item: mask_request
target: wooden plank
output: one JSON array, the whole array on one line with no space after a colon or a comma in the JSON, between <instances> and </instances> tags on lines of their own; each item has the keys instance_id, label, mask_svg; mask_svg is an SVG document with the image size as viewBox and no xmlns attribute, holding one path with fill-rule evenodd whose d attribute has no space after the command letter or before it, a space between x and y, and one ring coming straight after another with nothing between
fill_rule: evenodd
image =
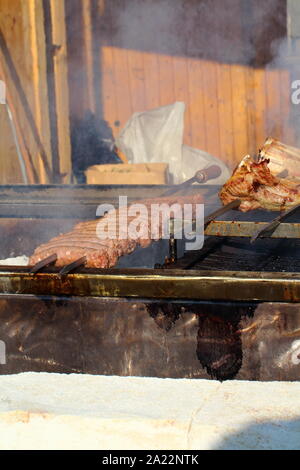
<instances>
[{"instance_id":1,"label":"wooden plank","mask_svg":"<svg viewBox=\"0 0 300 470\"><path fill-rule=\"evenodd\" d=\"M245 70L244 66L238 65L233 65L231 70L232 86L232 97L233 119L233 128L234 142L235 158L236 162L240 161L249 151L248 132L247 111L246 113L247 103L246 93L247 94L245 75Z\"/></svg>"},{"instance_id":2,"label":"wooden plank","mask_svg":"<svg viewBox=\"0 0 300 470\"><path fill-rule=\"evenodd\" d=\"M160 106L159 84L158 77L158 58L157 54L145 52L143 55L144 71L145 96L145 109L149 110L154 109Z\"/></svg>"},{"instance_id":3,"label":"wooden plank","mask_svg":"<svg viewBox=\"0 0 300 470\"><path fill-rule=\"evenodd\" d=\"M118 63L119 54L119 50L114 50L112 38L113 35L112 30L112 7L109 2L104 5L102 1L97 2L98 10L97 23L100 22L105 12L107 24L106 27L110 34L111 40L108 44L104 37L102 39L101 29L98 33L97 39L99 46L100 59L99 66L102 68L93 72L101 74L102 98L102 111L103 119L108 122L112 130L114 137L118 136L120 117L118 111L119 89L117 86L117 76L119 81L121 79L118 75L119 68L116 62Z\"/></svg>"},{"instance_id":4,"label":"wooden plank","mask_svg":"<svg viewBox=\"0 0 300 470\"><path fill-rule=\"evenodd\" d=\"M231 80L231 65L223 64L217 67L218 98L219 124L220 150L220 158L231 167L235 164L234 148L233 125L232 95Z\"/></svg>"},{"instance_id":5,"label":"wooden plank","mask_svg":"<svg viewBox=\"0 0 300 470\"><path fill-rule=\"evenodd\" d=\"M266 81L266 98L267 102L266 117L266 126L267 136L280 139L281 135L281 128L282 118L281 113L280 90L280 75L279 70L275 69L267 69L265 73Z\"/></svg>"},{"instance_id":6,"label":"wooden plank","mask_svg":"<svg viewBox=\"0 0 300 470\"><path fill-rule=\"evenodd\" d=\"M114 136L117 137L119 133L126 123L129 120L133 113L131 90L129 77L128 54L128 50L117 47L114 31L116 27L115 20L115 16L114 12L119 10L124 12L126 4L124 0L115 0L114 3L105 1L105 7L108 20L110 27L110 44L113 48L114 80L114 90L116 102L115 119L111 125Z\"/></svg>"},{"instance_id":7,"label":"wooden plank","mask_svg":"<svg viewBox=\"0 0 300 470\"><path fill-rule=\"evenodd\" d=\"M10 85L5 79L5 75L3 65L0 60L0 78L5 84L5 98L8 108L7 108L2 103L1 108L1 149L4 149L4 154L2 159L3 163L1 174L3 180L2 183L5 184L5 178L7 178L9 182L20 182L24 183L24 178L18 160L17 150L16 146L18 144L25 167L27 183L32 184L38 182L38 176L31 157L26 146L26 143L22 134L19 122L19 117L15 108L10 90ZM17 144L16 143L13 134L11 124L9 124L9 117L8 113L11 113L16 134ZM10 149L13 155L10 159L9 157Z\"/></svg>"},{"instance_id":8,"label":"wooden plank","mask_svg":"<svg viewBox=\"0 0 300 470\"><path fill-rule=\"evenodd\" d=\"M131 50L127 50L128 64L128 71L131 100L131 104L133 112L141 112L145 110L145 87L144 80L145 82L144 69L143 56L142 52Z\"/></svg>"},{"instance_id":9,"label":"wooden plank","mask_svg":"<svg viewBox=\"0 0 300 470\"><path fill-rule=\"evenodd\" d=\"M96 106L95 99L95 93L93 79L93 70L91 73L91 67L93 67L94 60L92 42L92 30L89 23L92 12L90 12L91 5L89 0L73 0L65 2L68 64L69 99L70 117L72 122L78 122L85 117L87 110L95 110ZM92 65L88 60L92 54Z\"/></svg>"},{"instance_id":10,"label":"wooden plank","mask_svg":"<svg viewBox=\"0 0 300 470\"><path fill-rule=\"evenodd\" d=\"M247 127L248 147L246 152L254 156L257 152L255 118L255 92L254 88L255 78L255 70L254 65L257 59L257 48L255 42L251 44L251 40L252 34L260 35L261 29L260 24L257 31L257 21L254 13L261 9L261 4L252 5L258 3L254 0L254 2L245 2L241 1L235 2L235 11L238 19L237 29L240 40L238 45L240 61L244 67L246 93L245 96L245 110L247 122Z\"/></svg>"},{"instance_id":11,"label":"wooden plank","mask_svg":"<svg viewBox=\"0 0 300 470\"><path fill-rule=\"evenodd\" d=\"M280 70L280 88L279 92L280 96L280 100L281 114L283 118L281 133L281 140L290 145L296 145L296 134L292 124L291 117L291 78L289 70Z\"/></svg>"},{"instance_id":12,"label":"wooden plank","mask_svg":"<svg viewBox=\"0 0 300 470\"><path fill-rule=\"evenodd\" d=\"M220 128L223 122L219 120L218 97L218 69L224 65L219 63L215 58L209 60L201 61L203 68L202 75L203 97L204 114L205 118L204 123L206 131L206 150L213 155L220 157L221 150L220 147ZM220 48L218 35L220 19L218 14L210 14L207 10L202 21L206 21L211 31L211 37L209 45L212 51ZM211 8L217 10L217 2L214 0L211 4ZM206 39L204 31L201 33L203 46L206 42Z\"/></svg>"},{"instance_id":13,"label":"wooden plank","mask_svg":"<svg viewBox=\"0 0 300 470\"><path fill-rule=\"evenodd\" d=\"M159 54L158 57L158 68L159 72L158 77L159 82L160 102L160 106L168 105L174 103L175 99L174 90L174 85L173 64L173 60L171 56Z\"/></svg>"},{"instance_id":14,"label":"wooden plank","mask_svg":"<svg viewBox=\"0 0 300 470\"><path fill-rule=\"evenodd\" d=\"M264 142L267 137L266 116L266 105L267 107L266 98L266 92L265 73L265 69L256 69L253 71L254 81L253 79L254 100L255 104L254 115L255 128L256 146L256 150L262 147Z\"/></svg>"},{"instance_id":15,"label":"wooden plank","mask_svg":"<svg viewBox=\"0 0 300 470\"><path fill-rule=\"evenodd\" d=\"M27 3L27 10L23 5L23 21L28 28L30 49L31 64L31 79L33 86L33 95L34 105L35 123L40 136L44 131L42 121L45 121L45 128L47 131L48 160L49 166L51 166L50 128L49 119L49 114L45 115L45 109L43 106L48 99L48 93L46 80L47 68L46 63L45 40L43 22L44 17L41 3L34 0ZM41 184L49 181L41 153L39 150L39 159L38 163L40 179Z\"/></svg>"},{"instance_id":16,"label":"wooden plank","mask_svg":"<svg viewBox=\"0 0 300 470\"><path fill-rule=\"evenodd\" d=\"M246 76L248 69L244 64L234 63L231 67L232 93L233 125L235 161L237 163L243 158L245 154L249 153L248 125L247 102L247 95L248 91L247 86ZM236 18L235 31L235 35L237 39L236 44L236 53L238 57L243 57L244 39L244 31L245 13L244 9L245 5L239 0L232 0L232 8Z\"/></svg>"},{"instance_id":17,"label":"wooden plank","mask_svg":"<svg viewBox=\"0 0 300 470\"><path fill-rule=\"evenodd\" d=\"M216 62L216 73L217 89L218 123L219 145L219 156L230 168L235 166L234 144L233 127L232 90L231 77L231 70L232 66L226 62L232 54L225 50L224 62ZM225 18L221 15L212 15L211 23L211 27L214 32L213 44L216 51L222 51L224 47L222 40L224 36L224 27L228 20L230 10L230 15L235 15L234 5L229 8L224 7ZM218 8L218 2L214 1L214 9ZM221 56L216 52L217 56Z\"/></svg>"},{"instance_id":18,"label":"wooden plank","mask_svg":"<svg viewBox=\"0 0 300 470\"><path fill-rule=\"evenodd\" d=\"M43 14L41 1L35 0L26 2L2 0L1 5L0 28L1 38L2 63L6 80L9 85L9 90L11 94L11 104L15 110L15 120L19 126L19 131L23 137L24 143L38 173L40 182L51 181L51 171L50 164L51 160L50 131L48 115L48 101L46 75L46 66L44 32Z\"/></svg>"},{"instance_id":19,"label":"wooden plank","mask_svg":"<svg viewBox=\"0 0 300 470\"><path fill-rule=\"evenodd\" d=\"M17 155L16 148L14 144L13 138L9 124L8 117L5 106L0 104L0 122L1 136L0 159L0 184L10 184L21 183L23 182Z\"/></svg>"},{"instance_id":20,"label":"wooden plank","mask_svg":"<svg viewBox=\"0 0 300 470\"><path fill-rule=\"evenodd\" d=\"M67 68L66 30L64 1L58 0L51 0L50 6L51 8L52 34L52 40L55 47L53 59L56 102L58 141L59 163L59 170L61 175L64 175L62 182L66 183L70 182L72 170L70 136L69 109L68 73Z\"/></svg>"},{"instance_id":21,"label":"wooden plank","mask_svg":"<svg viewBox=\"0 0 300 470\"><path fill-rule=\"evenodd\" d=\"M254 89L255 77L255 69L251 67L245 67L246 89L246 99L247 107L246 105L247 119L248 141L248 151L251 155L255 155L258 151L256 141L256 135L255 112L255 93Z\"/></svg>"},{"instance_id":22,"label":"wooden plank","mask_svg":"<svg viewBox=\"0 0 300 470\"><path fill-rule=\"evenodd\" d=\"M91 0L81 0L82 4L83 35L84 61L84 65L85 69L86 77L85 87L87 96L87 105L90 110L95 114L96 108L95 104L94 87L94 83L93 54L93 40L92 9ZM99 13L103 12L103 4Z\"/></svg>"},{"instance_id":23,"label":"wooden plank","mask_svg":"<svg viewBox=\"0 0 300 470\"><path fill-rule=\"evenodd\" d=\"M114 74L114 82L116 101L116 118L114 122L112 122L112 128L115 136L117 136L122 128L133 114L133 110L131 96L131 91L129 79L128 60L128 51L114 47L112 50L113 54Z\"/></svg>"},{"instance_id":24,"label":"wooden plank","mask_svg":"<svg viewBox=\"0 0 300 470\"><path fill-rule=\"evenodd\" d=\"M204 117L205 115L204 123L206 131L206 150L213 155L220 156L219 133L219 127L218 104L217 97L218 99L217 84L217 65L211 61L201 62L203 69L202 81L203 91L203 95Z\"/></svg>"},{"instance_id":25,"label":"wooden plank","mask_svg":"<svg viewBox=\"0 0 300 470\"><path fill-rule=\"evenodd\" d=\"M204 110L202 77L203 67L203 63L196 59L188 59L188 78L189 100L189 104L191 124L191 128L192 146L201 149L206 150L207 148L205 128L204 122L205 122Z\"/></svg>"},{"instance_id":26,"label":"wooden plank","mask_svg":"<svg viewBox=\"0 0 300 470\"><path fill-rule=\"evenodd\" d=\"M192 145L191 122L190 110L189 95L188 72L187 58L183 57L174 57L173 60L174 87L174 95L175 101L180 101L184 102L186 106L184 124L184 143L188 145Z\"/></svg>"},{"instance_id":27,"label":"wooden plank","mask_svg":"<svg viewBox=\"0 0 300 470\"><path fill-rule=\"evenodd\" d=\"M115 61L114 52L112 47L102 47L101 52L102 74L102 98L103 114L104 118L109 124L111 128L115 130L115 123L119 118L117 111L117 97L114 71Z\"/></svg>"}]
</instances>

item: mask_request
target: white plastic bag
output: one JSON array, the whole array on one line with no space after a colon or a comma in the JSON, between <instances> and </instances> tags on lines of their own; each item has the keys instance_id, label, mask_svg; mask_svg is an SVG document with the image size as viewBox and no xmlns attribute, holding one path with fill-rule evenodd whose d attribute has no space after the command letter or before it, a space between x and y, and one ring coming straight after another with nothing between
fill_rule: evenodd
<instances>
[{"instance_id":1,"label":"white plastic bag","mask_svg":"<svg viewBox=\"0 0 300 470\"><path fill-rule=\"evenodd\" d=\"M134 114L121 132L116 141L116 145L126 156L129 162L134 163L143 163L164 162L169 164L169 172L172 178L172 182L177 184L193 176L196 171L207 167L214 163L218 164L222 170L222 174L217 178L208 182L212 184L220 184L225 182L231 174L225 164L218 159L205 152L183 145L184 118L185 106L184 102L176 102L176 103L151 110Z\"/></svg>"}]
</instances>

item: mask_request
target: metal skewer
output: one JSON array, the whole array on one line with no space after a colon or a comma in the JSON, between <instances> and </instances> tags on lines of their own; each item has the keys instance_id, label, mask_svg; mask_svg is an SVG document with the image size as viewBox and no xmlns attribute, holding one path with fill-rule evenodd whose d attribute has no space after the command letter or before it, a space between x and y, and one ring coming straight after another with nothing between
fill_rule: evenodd
<instances>
[{"instance_id":1,"label":"metal skewer","mask_svg":"<svg viewBox=\"0 0 300 470\"><path fill-rule=\"evenodd\" d=\"M300 209L300 204L293 207L287 211L283 213L274 219L269 223L266 224L263 228L258 230L250 239L250 243L254 243L258 238L270 236L280 224L282 222L289 216L296 212L296 211Z\"/></svg>"},{"instance_id":2,"label":"metal skewer","mask_svg":"<svg viewBox=\"0 0 300 470\"><path fill-rule=\"evenodd\" d=\"M194 183L194 182L203 183L211 179L215 179L221 175L221 168L217 165L213 165L205 169L197 171L193 177L178 185L177 185L173 188L168 189L162 196L165 197L177 192L188 187Z\"/></svg>"},{"instance_id":3,"label":"metal skewer","mask_svg":"<svg viewBox=\"0 0 300 470\"><path fill-rule=\"evenodd\" d=\"M77 260L65 266L60 270L59 275L65 275L70 273L76 269L80 267L85 265L87 261L85 255Z\"/></svg>"},{"instance_id":4,"label":"metal skewer","mask_svg":"<svg viewBox=\"0 0 300 470\"><path fill-rule=\"evenodd\" d=\"M241 199L237 199L233 201L220 208L208 215L204 218L204 227L205 227L217 217L224 214L229 211L233 209L235 209L239 207L241 203Z\"/></svg>"},{"instance_id":5,"label":"metal skewer","mask_svg":"<svg viewBox=\"0 0 300 470\"><path fill-rule=\"evenodd\" d=\"M54 263L57 259L57 255L56 253L52 255L51 255L37 263L30 269L30 273L34 274L40 271L45 267L49 265Z\"/></svg>"}]
</instances>

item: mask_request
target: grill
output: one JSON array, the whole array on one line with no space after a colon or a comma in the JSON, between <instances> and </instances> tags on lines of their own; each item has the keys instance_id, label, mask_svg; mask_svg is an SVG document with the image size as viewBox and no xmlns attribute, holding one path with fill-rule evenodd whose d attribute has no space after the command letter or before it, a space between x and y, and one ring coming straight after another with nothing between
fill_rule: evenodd
<instances>
[{"instance_id":1,"label":"grill","mask_svg":"<svg viewBox=\"0 0 300 470\"><path fill-rule=\"evenodd\" d=\"M243 272L259 272L270 273L295 273L300 272L300 232L299 215L293 213L286 221L281 223L269 234L255 240L255 244L251 244L251 239L256 233L264 228L276 217L276 213L256 210L246 213L242 213L238 211L231 211L223 216L220 220L214 220L207 225L205 232L207 236L204 248L199 252L188 254L185 259L180 260L172 267L180 267L190 270L209 270ZM295 282L295 275L292 280Z\"/></svg>"},{"instance_id":2,"label":"grill","mask_svg":"<svg viewBox=\"0 0 300 470\"><path fill-rule=\"evenodd\" d=\"M234 378L252 380L298 380L300 370L296 355L300 333L300 252L299 223L295 214L285 221L267 238L260 238L252 245L249 240L259 226L263 226L275 216L262 210L244 214L238 211L230 211L207 225L203 250L187 252L172 263L163 264L159 269L137 268L87 269L80 267L69 274L62 275L53 267L47 267L35 274L26 267L0 267L0 338L7 344L7 363L1 366L0 373L12 373L27 370L169 377L212 377L221 380ZM146 198L148 194L159 196L166 187L67 187L9 186L0 189L0 206L2 239L6 241L1 248L1 257L31 253L36 245L72 227L75 221L93 218L99 203L116 203L119 194L128 194L129 201ZM206 202L205 208L207 215L219 206L216 187L196 185L190 191L201 191Z\"/></svg>"}]
</instances>

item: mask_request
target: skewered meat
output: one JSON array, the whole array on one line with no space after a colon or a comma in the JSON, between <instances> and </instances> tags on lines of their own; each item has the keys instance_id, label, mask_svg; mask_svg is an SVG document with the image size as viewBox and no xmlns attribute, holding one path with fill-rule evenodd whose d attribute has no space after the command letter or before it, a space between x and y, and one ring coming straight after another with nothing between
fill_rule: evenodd
<instances>
[{"instance_id":1,"label":"skewered meat","mask_svg":"<svg viewBox=\"0 0 300 470\"><path fill-rule=\"evenodd\" d=\"M225 205L236 199L243 200L238 209L244 212L258 208L277 211L288 209L300 203L300 191L294 184L286 180L282 180L272 175L268 166L269 160L263 158L256 162L250 156L246 156L234 171L232 176L223 186L219 195L224 205Z\"/></svg>"},{"instance_id":2,"label":"skewered meat","mask_svg":"<svg viewBox=\"0 0 300 470\"><path fill-rule=\"evenodd\" d=\"M30 259L28 264L33 265L53 254L57 254L56 266L61 267L73 262L84 256L86 257L86 267L106 268L114 266L120 257L132 253L138 246L147 247L152 241L162 238L163 234L163 222L161 217L160 219L157 232L153 235L151 221L147 219L151 216L151 209L154 204L168 204L169 207L174 204L178 204L180 209L186 204L191 204L195 212L196 205L203 202L200 194L190 196L177 196L161 198L154 198L136 202L136 204L142 204L147 210L146 215L140 215L138 214L130 215L130 206L125 210L121 208L109 212L100 219L79 223L69 232L53 238L48 242L37 247ZM137 216L139 219L139 223L143 226L144 221L146 229L139 231L137 238L127 236L127 229ZM112 225L116 230L117 238L112 238L109 234L109 229ZM110 217L115 217L115 224L110 224L111 220ZM106 238L100 238L100 233L107 234Z\"/></svg>"}]
</instances>

